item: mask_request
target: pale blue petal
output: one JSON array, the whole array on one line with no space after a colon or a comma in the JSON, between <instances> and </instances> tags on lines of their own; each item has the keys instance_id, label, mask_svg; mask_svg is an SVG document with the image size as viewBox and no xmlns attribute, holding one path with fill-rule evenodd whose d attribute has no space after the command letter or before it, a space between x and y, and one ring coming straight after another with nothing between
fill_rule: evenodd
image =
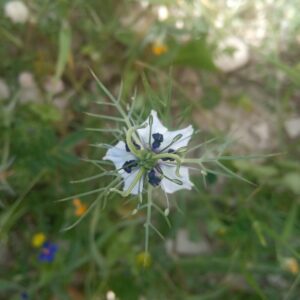
<instances>
[{"instance_id":1,"label":"pale blue petal","mask_svg":"<svg viewBox=\"0 0 300 300\"><path fill-rule=\"evenodd\" d=\"M170 149L176 150L187 146L192 136L194 131L193 127L190 125L185 128L180 130L173 131L169 131L165 132L164 137L164 139L160 146L158 150L163 150L163 152L167 152L169 148ZM169 146L172 142L174 138L179 135L183 136L177 141L170 146Z\"/></svg>"},{"instance_id":2,"label":"pale blue petal","mask_svg":"<svg viewBox=\"0 0 300 300\"><path fill-rule=\"evenodd\" d=\"M135 160L136 160L136 158L131 152L127 152L125 143L123 141L119 141L117 144L109 149L108 150L103 158L103 160L111 160L114 164L117 170L118 168L119 172L120 173L122 173L122 169L121 172L119 169L121 169L126 161Z\"/></svg>"},{"instance_id":3,"label":"pale blue petal","mask_svg":"<svg viewBox=\"0 0 300 300\"><path fill-rule=\"evenodd\" d=\"M149 116L143 124L147 123L147 124L146 128L138 129L137 131L140 138L145 148L151 149L151 144L153 141L152 134L157 133L164 134L167 130L167 128L163 126L159 119L158 120L157 112L153 110L152 110L150 114L152 117L153 119L152 128L150 131ZM149 144L149 138L150 132L151 130L151 134L150 145Z\"/></svg>"},{"instance_id":4,"label":"pale blue petal","mask_svg":"<svg viewBox=\"0 0 300 300\"><path fill-rule=\"evenodd\" d=\"M138 168L136 169L134 169L131 173L127 173L125 172L121 174L124 180L124 185L123 190L126 191L128 190L138 173L140 169ZM143 189L143 176L136 184L133 189L132 188L131 194L136 195L142 193Z\"/></svg>"},{"instance_id":5,"label":"pale blue petal","mask_svg":"<svg viewBox=\"0 0 300 300\"><path fill-rule=\"evenodd\" d=\"M184 184L180 185L176 183L175 183L164 177L161 182L161 186L163 190L167 193L173 193L179 190L184 189L190 190L193 186L193 183L190 181L189 176L189 172L188 167L184 167L184 166L180 167L180 171L179 172L180 176L179 178L176 174L176 165L173 165L164 163L160 163L160 167L163 173L167 177L171 179L177 179L179 180Z\"/></svg>"}]
</instances>

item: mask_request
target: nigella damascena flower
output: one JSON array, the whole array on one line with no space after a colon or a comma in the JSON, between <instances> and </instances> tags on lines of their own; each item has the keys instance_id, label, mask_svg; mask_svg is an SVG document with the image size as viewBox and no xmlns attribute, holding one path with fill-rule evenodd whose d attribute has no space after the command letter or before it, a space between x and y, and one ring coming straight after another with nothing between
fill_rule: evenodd
<instances>
[{"instance_id":1,"label":"nigella damascena flower","mask_svg":"<svg viewBox=\"0 0 300 300\"><path fill-rule=\"evenodd\" d=\"M134 194L135 195L142 193L144 184L147 183L154 187L160 186L166 193L173 193L181 189L191 189L193 185L189 178L189 171L187 167L181 165L180 155L185 151L191 137L193 133L193 129L191 125L183 129L174 131L169 131L160 121L157 116L157 112L152 110L146 121L140 126L130 128L127 132L125 141L120 141L114 146L109 149L103 159L112 161L124 181L124 195Z\"/></svg>"}]
</instances>

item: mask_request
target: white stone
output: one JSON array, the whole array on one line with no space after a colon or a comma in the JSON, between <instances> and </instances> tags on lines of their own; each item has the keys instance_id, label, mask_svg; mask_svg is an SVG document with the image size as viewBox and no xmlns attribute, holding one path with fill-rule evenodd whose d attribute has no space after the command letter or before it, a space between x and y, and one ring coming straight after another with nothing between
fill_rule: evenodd
<instances>
[{"instance_id":1,"label":"white stone","mask_svg":"<svg viewBox=\"0 0 300 300\"><path fill-rule=\"evenodd\" d=\"M262 122L254 125L253 124L252 131L258 138L259 148L265 148L268 144L268 142L270 138L270 130L268 125L266 122Z\"/></svg>"},{"instance_id":2,"label":"white stone","mask_svg":"<svg viewBox=\"0 0 300 300\"><path fill-rule=\"evenodd\" d=\"M208 242L202 241L194 242L189 239L188 232L186 229L180 229L177 234L176 239L176 252L181 255L195 255L199 254L208 253L210 250L210 246L206 243Z\"/></svg>"},{"instance_id":3,"label":"white stone","mask_svg":"<svg viewBox=\"0 0 300 300\"><path fill-rule=\"evenodd\" d=\"M300 118L292 118L294 119L290 119L286 121L285 120L284 126L287 133L290 138L295 138L299 136L300 136Z\"/></svg>"},{"instance_id":4,"label":"white stone","mask_svg":"<svg viewBox=\"0 0 300 300\"><path fill-rule=\"evenodd\" d=\"M29 18L29 11L27 6L21 1L10 1L6 3L4 8L5 14L8 18L10 18L12 22L17 23L25 23Z\"/></svg>"},{"instance_id":5,"label":"white stone","mask_svg":"<svg viewBox=\"0 0 300 300\"><path fill-rule=\"evenodd\" d=\"M32 74L32 73L25 71L21 73L20 72L18 79L19 83L22 88L31 88L36 87L36 83Z\"/></svg>"},{"instance_id":6,"label":"white stone","mask_svg":"<svg viewBox=\"0 0 300 300\"><path fill-rule=\"evenodd\" d=\"M47 92L51 94L57 94L61 93L64 89L65 87L63 81L61 79L57 79L53 77L48 77L44 84L44 87Z\"/></svg>"},{"instance_id":7,"label":"white stone","mask_svg":"<svg viewBox=\"0 0 300 300\"><path fill-rule=\"evenodd\" d=\"M38 86L33 76L33 74L27 71L23 71L25 72L20 73L18 77L18 79L20 86L20 102L23 104L30 102L37 102L41 101L41 94L39 90Z\"/></svg>"},{"instance_id":8,"label":"white stone","mask_svg":"<svg viewBox=\"0 0 300 300\"><path fill-rule=\"evenodd\" d=\"M244 42L244 41L237 37L231 36L221 41L217 50L217 54L214 58L214 64L221 70L226 73L234 71L244 66L248 63L249 59L249 50L248 46Z\"/></svg>"}]
</instances>

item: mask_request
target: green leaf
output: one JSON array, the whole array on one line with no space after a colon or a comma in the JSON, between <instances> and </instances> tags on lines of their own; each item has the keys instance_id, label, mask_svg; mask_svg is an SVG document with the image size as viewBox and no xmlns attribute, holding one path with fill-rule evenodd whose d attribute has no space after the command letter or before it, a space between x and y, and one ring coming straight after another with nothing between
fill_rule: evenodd
<instances>
[{"instance_id":1,"label":"green leaf","mask_svg":"<svg viewBox=\"0 0 300 300\"><path fill-rule=\"evenodd\" d=\"M194 40L182 46L179 50L176 57L175 56L174 64L180 65L184 65L208 70L213 70L216 68L215 67L212 60L211 52L208 48L204 40L200 40Z\"/></svg>"},{"instance_id":2,"label":"green leaf","mask_svg":"<svg viewBox=\"0 0 300 300\"><path fill-rule=\"evenodd\" d=\"M63 138L63 139L60 143L60 147L65 148L70 148L74 146L85 139L86 137L86 135L84 131L78 131L73 133L72 133Z\"/></svg>"},{"instance_id":3,"label":"green leaf","mask_svg":"<svg viewBox=\"0 0 300 300\"><path fill-rule=\"evenodd\" d=\"M287 242L289 238L290 236L291 238L294 229L296 225L298 213L298 204L296 200L293 205L291 207L289 211L289 213L284 226L283 231L281 236L282 242Z\"/></svg>"},{"instance_id":4,"label":"green leaf","mask_svg":"<svg viewBox=\"0 0 300 300\"><path fill-rule=\"evenodd\" d=\"M52 122L59 121L61 118L61 113L58 108L54 106L51 104L38 103L34 103L29 106L29 109L40 118L40 120L41 120L47 123L48 122Z\"/></svg>"}]
</instances>

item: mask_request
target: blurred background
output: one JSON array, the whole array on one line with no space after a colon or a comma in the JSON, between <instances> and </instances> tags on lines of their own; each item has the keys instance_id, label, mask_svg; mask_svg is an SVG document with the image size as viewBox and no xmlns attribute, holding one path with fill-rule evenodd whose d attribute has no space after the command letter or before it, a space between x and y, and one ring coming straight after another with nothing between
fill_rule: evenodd
<instances>
[{"instance_id":1,"label":"blurred background","mask_svg":"<svg viewBox=\"0 0 300 300\"><path fill-rule=\"evenodd\" d=\"M300 0L98 0L34 0L10 1L0 0L0 276L0 299L144 300L175 299L199 300L210 299L299 299L300 224L298 211L300 195L300 63ZM277 156L253 161L239 160L225 162L227 167L255 183L251 185L240 180L208 173L206 187L200 175L191 174L196 187L192 192L182 191L169 197L173 206L170 213L171 229L160 215L153 215L153 221L164 237L164 241L152 233L150 237L150 255L144 253L144 213L128 217L136 204L117 196L111 198L104 209L93 215L87 214L77 225L66 231L61 230L79 220L87 211L96 196L78 197L58 204L57 199L87 192L108 183L104 178L76 184L70 181L99 174L100 170L80 158L102 159L103 151L88 145L93 143L112 142L111 133L87 132L85 128L112 128L113 123L89 117L84 112L115 114L113 108L96 105L94 101L105 100L89 70L93 71L113 94L117 95L123 81L122 104L129 105L136 98L135 111L145 118L151 109L159 110L165 124L174 129L189 123L201 131L195 143L205 142L211 138L229 136L236 141L228 146L228 155L244 155L281 153Z\"/></svg>"}]
</instances>

